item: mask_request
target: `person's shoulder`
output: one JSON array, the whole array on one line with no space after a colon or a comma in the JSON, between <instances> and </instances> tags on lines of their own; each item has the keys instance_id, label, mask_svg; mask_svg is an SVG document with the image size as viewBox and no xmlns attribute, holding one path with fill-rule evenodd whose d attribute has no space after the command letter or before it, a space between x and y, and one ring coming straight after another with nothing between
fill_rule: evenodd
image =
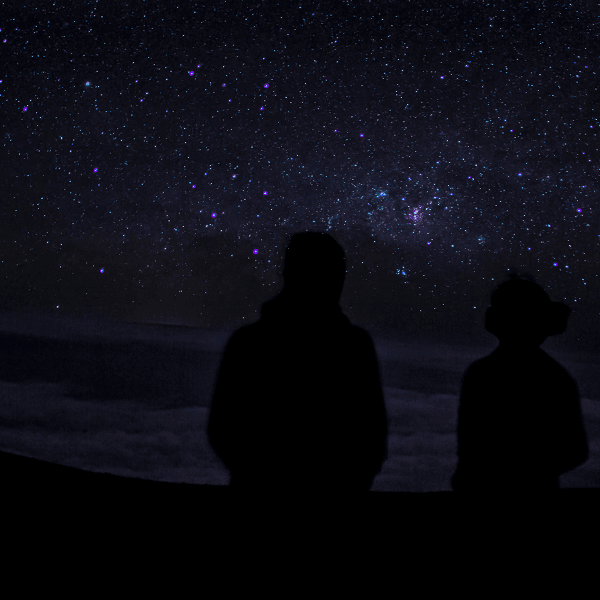
<instances>
[{"instance_id":1,"label":"person's shoulder","mask_svg":"<svg viewBox=\"0 0 600 600\"><path fill-rule=\"evenodd\" d=\"M496 353L492 352L490 354L475 360L466 368L464 375L466 377L485 376L489 371L494 371L497 367L499 359Z\"/></svg>"},{"instance_id":2,"label":"person's shoulder","mask_svg":"<svg viewBox=\"0 0 600 600\"><path fill-rule=\"evenodd\" d=\"M545 368L553 373L555 378L560 378L564 382L576 384L575 380L565 367L561 364L555 359L546 352L540 349L540 358L543 363Z\"/></svg>"},{"instance_id":3,"label":"person's shoulder","mask_svg":"<svg viewBox=\"0 0 600 600\"><path fill-rule=\"evenodd\" d=\"M378 360L377 352L373 337L370 333L361 327L354 325L350 325L346 330L346 337L341 340L342 345L346 356L350 355L352 359L361 363L376 361Z\"/></svg>"},{"instance_id":4,"label":"person's shoulder","mask_svg":"<svg viewBox=\"0 0 600 600\"><path fill-rule=\"evenodd\" d=\"M366 346L373 346L373 338L366 330L361 327L356 325L350 324L347 330L347 334L350 339L354 342L361 345Z\"/></svg>"},{"instance_id":5,"label":"person's shoulder","mask_svg":"<svg viewBox=\"0 0 600 600\"><path fill-rule=\"evenodd\" d=\"M566 369L554 358L544 350L541 347L539 350L539 359L544 362L548 365L559 370L566 372Z\"/></svg>"},{"instance_id":6,"label":"person's shoulder","mask_svg":"<svg viewBox=\"0 0 600 600\"><path fill-rule=\"evenodd\" d=\"M495 364L498 360L498 355L494 352L475 360L469 365L468 369L479 370L488 368Z\"/></svg>"},{"instance_id":7,"label":"person's shoulder","mask_svg":"<svg viewBox=\"0 0 600 600\"><path fill-rule=\"evenodd\" d=\"M259 335L260 331L260 322L255 322L241 327L235 330L229 337L227 343L227 347L236 347L240 345L248 343Z\"/></svg>"},{"instance_id":8,"label":"person's shoulder","mask_svg":"<svg viewBox=\"0 0 600 600\"><path fill-rule=\"evenodd\" d=\"M356 325L349 323L348 330L350 334L358 338L358 337L362 337L364 339L368 338L371 339L371 335L363 328L357 325Z\"/></svg>"}]
</instances>

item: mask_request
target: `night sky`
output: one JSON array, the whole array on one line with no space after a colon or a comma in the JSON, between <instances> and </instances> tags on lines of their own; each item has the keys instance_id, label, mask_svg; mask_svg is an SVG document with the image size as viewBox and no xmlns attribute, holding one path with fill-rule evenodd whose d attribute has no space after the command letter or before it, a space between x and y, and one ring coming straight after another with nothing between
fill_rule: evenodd
<instances>
[{"instance_id":1,"label":"night sky","mask_svg":"<svg viewBox=\"0 0 600 600\"><path fill-rule=\"evenodd\" d=\"M116 319L197 325L206 328L234 327L256 320L261 304L282 289L283 249L294 231L329 231L347 251L347 277L340 305L353 322L371 331L437 337L483 333L483 315L491 292L511 267L531 273L550 295L573 308L568 340L589 349L598 335L598 242L600 233L598 123L599 22L596 2L536 2L509 3L383 2L255 2L187 3L146 2L4 3L0 18L1 257L3 282L0 308L62 314L102 314Z\"/></svg>"}]
</instances>

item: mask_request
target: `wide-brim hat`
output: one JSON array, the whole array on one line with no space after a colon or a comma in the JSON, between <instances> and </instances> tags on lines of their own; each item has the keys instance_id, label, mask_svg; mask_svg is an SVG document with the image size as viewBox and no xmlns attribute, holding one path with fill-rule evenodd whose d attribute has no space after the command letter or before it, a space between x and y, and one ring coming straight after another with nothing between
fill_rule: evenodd
<instances>
[{"instance_id":1,"label":"wide-brim hat","mask_svg":"<svg viewBox=\"0 0 600 600\"><path fill-rule=\"evenodd\" d=\"M486 313L485 326L487 330L500 339L508 334L532 333L543 338L559 334L565 331L571 310L567 305L561 302L552 302L546 293L538 284L527 280L514 279L500 285L492 295L491 304Z\"/></svg>"}]
</instances>

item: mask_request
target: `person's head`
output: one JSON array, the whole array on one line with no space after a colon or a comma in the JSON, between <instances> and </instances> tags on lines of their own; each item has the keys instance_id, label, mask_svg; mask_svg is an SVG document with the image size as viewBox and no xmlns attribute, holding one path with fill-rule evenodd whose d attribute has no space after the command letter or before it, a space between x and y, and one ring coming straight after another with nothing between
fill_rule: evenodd
<instances>
[{"instance_id":1,"label":"person's head","mask_svg":"<svg viewBox=\"0 0 600 600\"><path fill-rule=\"evenodd\" d=\"M537 283L513 274L510 280L499 285L491 297L491 302L486 314L486 329L498 338L501 343L517 344L524 346L539 346L548 336L562 333L566 329L567 321L570 311L569 307L562 303L556 302L551 302L546 292Z\"/></svg>"},{"instance_id":2,"label":"person's head","mask_svg":"<svg viewBox=\"0 0 600 600\"><path fill-rule=\"evenodd\" d=\"M341 246L328 234L319 232L302 232L293 235L286 249L283 275L285 288L296 296L313 299L319 302L338 302L341 294L345 277L345 255Z\"/></svg>"}]
</instances>

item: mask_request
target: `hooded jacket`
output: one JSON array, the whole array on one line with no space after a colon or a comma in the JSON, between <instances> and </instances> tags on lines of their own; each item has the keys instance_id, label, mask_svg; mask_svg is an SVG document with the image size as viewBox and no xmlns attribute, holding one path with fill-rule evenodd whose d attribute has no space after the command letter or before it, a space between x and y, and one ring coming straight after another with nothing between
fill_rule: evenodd
<instances>
[{"instance_id":1,"label":"hooded jacket","mask_svg":"<svg viewBox=\"0 0 600 600\"><path fill-rule=\"evenodd\" d=\"M231 473L231 486L243 488L277 488L347 490L368 490L386 456L387 421L375 350L369 333L351 324L336 302L326 303L298 297L285 290L262 306L260 321L237 330L227 344L217 378L208 427L209 441Z\"/></svg>"}]
</instances>

